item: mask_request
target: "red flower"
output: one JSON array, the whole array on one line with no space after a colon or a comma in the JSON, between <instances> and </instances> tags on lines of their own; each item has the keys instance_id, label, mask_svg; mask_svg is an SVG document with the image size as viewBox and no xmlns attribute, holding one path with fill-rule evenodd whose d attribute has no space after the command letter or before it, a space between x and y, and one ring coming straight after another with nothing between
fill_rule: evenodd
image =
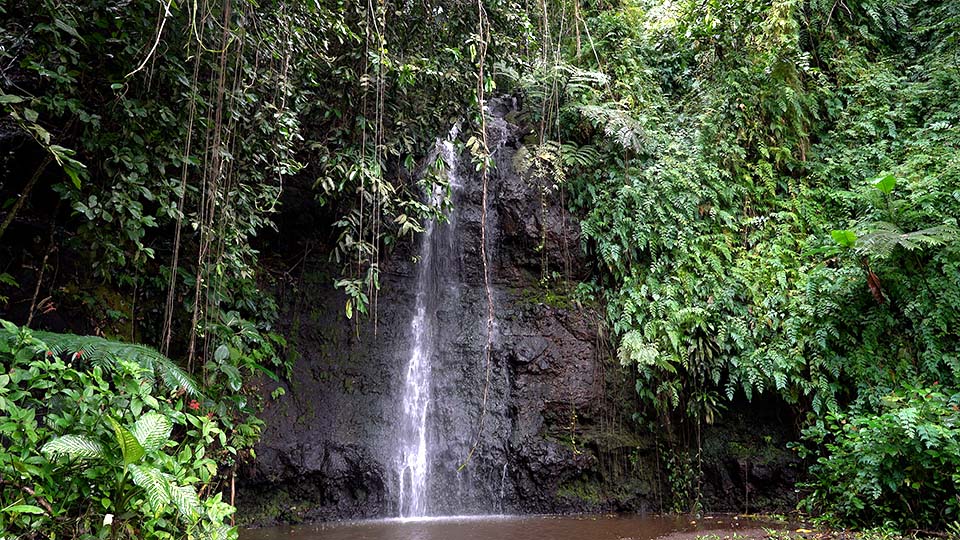
<instances>
[{"instance_id":1,"label":"red flower","mask_svg":"<svg viewBox=\"0 0 960 540\"><path fill-rule=\"evenodd\" d=\"M195 411L199 410L200 406L200 403L196 400L191 400L188 405L188 406L191 410Z\"/></svg>"}]
</instances>

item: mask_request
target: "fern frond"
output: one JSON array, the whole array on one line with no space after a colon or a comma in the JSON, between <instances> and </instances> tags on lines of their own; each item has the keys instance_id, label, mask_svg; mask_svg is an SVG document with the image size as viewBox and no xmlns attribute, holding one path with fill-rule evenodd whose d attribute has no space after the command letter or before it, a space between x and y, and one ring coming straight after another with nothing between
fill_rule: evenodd
<instances>
[{"instance_id":1,"label":"fern frond","mask_svg":"<svg viewBox=\"0 0 960 540\"><path fill-rule=\"evenodd\" d=\"M891 255L894 249L899 246L909 251L913 251L927 247L939 246L958 240L958 231L955 227L944 225L905 233L895 225L887 222L876 222L869 224L869 231L858 238L858 251L862 254L885 258Z\"/></svg>"},{"instance_id":2,"label":"fern frond","mask_svg":"<svg viewBox=\"0 0 960 540\"><path fill-rule=\"evenodd\" d=\"M201 393L199 387L192 377L171 360L152 348L142 345L118 342L95 336L82 336L41 331L31 331L32 336L45 344L48 350L58 355L65 355L73 358L86 360L110 370L115 370L119 361L131 361L141 366L153 376L152 382L159 380L162 386L172 390L181 390L190 396L197 396Z\"/></svg>"},{"instance_id":3,"label":"fern frond","mask_svg":"<svg viewBox=\"0 0 960 540\"><path fill-rule=\"evenodd\" d=\"M575 144L565 143L560 146L560 152L564 164L569 165L575 165L583 167L591 167L600 162L601 158L599 151L594 146L590 145L576 146Z\"/></svg>"},{"instance_id":4,"label":"fern frond","mask_svg":"<svg viewBox=\"0 0 960 540\"><path fill-rule=\"evenodd\" d=\"M647 145L648 135L645 126L626 110L612 107L592 105L579 106L580 113L595 125L602 128L605 134L618 144L626 148L638 151L643 151Z\"/></svg>"},{"instance_id":5,"label":"fern frond","mask_svg":"<svg viewBox=\"0 0 960 540\"><path fill-rule=\"evenodd\" d=\"M575 84L584 86L601 87L609 83L609 76L601 71L587 70L565 63L557 64L557 70L561 72L565 72L569 73L569 84Z\"/></svg>"},{"instance_id":6,"label":"fern frond","mask_svg":"<svg viewBox=\"0 0 960 540\"><path fill-rule=\"evenodd\" d=\"M201 392L199 387L196 382L188 373L178 366L171 360L158 354L153 360L152 367L166 387L179 389L191 396L200 396Z\"/></svg>"}]
</instances>

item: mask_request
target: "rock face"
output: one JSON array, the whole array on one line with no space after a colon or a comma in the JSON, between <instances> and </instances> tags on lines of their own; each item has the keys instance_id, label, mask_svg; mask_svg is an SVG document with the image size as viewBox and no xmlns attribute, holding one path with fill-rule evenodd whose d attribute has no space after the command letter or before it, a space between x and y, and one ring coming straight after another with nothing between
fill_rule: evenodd
<instances>
[{"instance_id":1,"label":"rock face","mask_svg":"<svg viewBox=\"0 0 960 540\"><path fill-rule=\"evenodd\" d=\"M428 513L436 515L501 512L545 512L582 509L591 504L577 498L558 498L558 490L596 466L596 456L577 446L575 418L596 415L606 383L599 365L597 314L537 285L546 272L580 267L578 225L553 194L517 174L513 164L519 146L516 128L501 118L507 111L501 106L490 122L489 141L497 166L487 174L486 233L495 321L489 367L485 358L487 304L480 250L484 184L469 162L459 163L462 185L454 194L455 213L448 224L454 249L448 253L435 314L436 335L429 421L430 464ZM253 518L288 520L388 516L398 512L397 440L403 379L411 348L410 321L413 314L416 286L415 247L397 250L383 263L376 319L356 326L343 318L344 297L332 288L326 265L315 261L305 274L306 290L283 300L288 339L298 356L285 398L268 402L265 412L266 427L254 465L244 472L239 504Z\"/></svg>"},{"instance_id":2,"label":"rock face","mask_svg":"<svg viewBox=\"0 0 960 540\"><path fill-rule=\"evenodd\" d=\"M661 509L666 488L661 478L655 434L636 435L626 409L634 401L633 378L618 369L604 343L596 310L576 304L569 296L540 286L556 273L575 282L585 271L579 248L579 223L565 211L561 192L518 174L514 163L520 146L516 128L503 119L510 109L499 102L492 109L488 137L497 167L488 173L485 234L495 318L489 365L485 356L487 301L480 250L484 184L471 163L459 162L461 187L454 192L455 211L445 238L453 244L444 256L434 318L435 329L427 439L430 445L427 512L431 515L491 513L536 513ZM397 516L399 509L398 443L404 377L411 350L411 327L417 287L416 246L399 247L382 265L375 319L356 324L344 319L344 295L333 289L329 263L305 260L303 284L296 294L280 295L287 340L297 356L293 374L280 400L267 400L264 418L267 427L257 448L257 460L241 472L238 516L251 523Z\"/></svg>"}]
</instances>

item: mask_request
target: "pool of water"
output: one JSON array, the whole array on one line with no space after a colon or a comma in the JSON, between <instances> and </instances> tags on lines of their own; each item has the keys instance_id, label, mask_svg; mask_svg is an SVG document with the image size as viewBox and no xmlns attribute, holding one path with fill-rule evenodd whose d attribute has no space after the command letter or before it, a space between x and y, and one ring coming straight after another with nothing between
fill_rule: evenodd
<instances>
[{"instance_id":1,"label":"pool of water","mask_svg":"<svg viewBox=\"0 0 960 540\"><path fill-rule=\"evenodd\" d=\"M287 527L241 530L240 540L539 540L649 540L675 532L738 530L758 527L757 522L739 519L732 516L712 516L699 520L681 517L603 516L465 516L430 518L392 519L328 523Z\"/></svg>"}]
</instances>

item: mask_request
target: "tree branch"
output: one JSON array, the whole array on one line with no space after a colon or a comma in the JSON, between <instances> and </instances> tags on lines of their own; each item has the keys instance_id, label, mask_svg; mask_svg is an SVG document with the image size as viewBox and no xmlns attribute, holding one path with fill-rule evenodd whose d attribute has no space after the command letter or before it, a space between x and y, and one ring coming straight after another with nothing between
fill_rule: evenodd
<instances>
[{"instance_id":1,"label":"tree branch","mask_svg":"<svg viewBox=\"0 0 960 540\"><path fill-rule=\"evenodd\" d=\"M52 154L48 154L34 173L26 185L20 197L13 205L0 227L0 238L1 240L6 230L16 216L19 211L28 199L32 190L42 174L53 158Z\"/></svg>"},{"instance_id":2,"label":"tree branch","mask_svg":"<svg viewBox=\"0 0 960 540\"><path fill-rule=\"evenodd\" d=\"M49 515L53 518L54 512L49 502L42 497L37 495L34 489L27 486L23 486L4 480L0 477L0 485L7 485L19 489L34 498L38 504L40 504Z\"/></svg>"}]
</instances>

